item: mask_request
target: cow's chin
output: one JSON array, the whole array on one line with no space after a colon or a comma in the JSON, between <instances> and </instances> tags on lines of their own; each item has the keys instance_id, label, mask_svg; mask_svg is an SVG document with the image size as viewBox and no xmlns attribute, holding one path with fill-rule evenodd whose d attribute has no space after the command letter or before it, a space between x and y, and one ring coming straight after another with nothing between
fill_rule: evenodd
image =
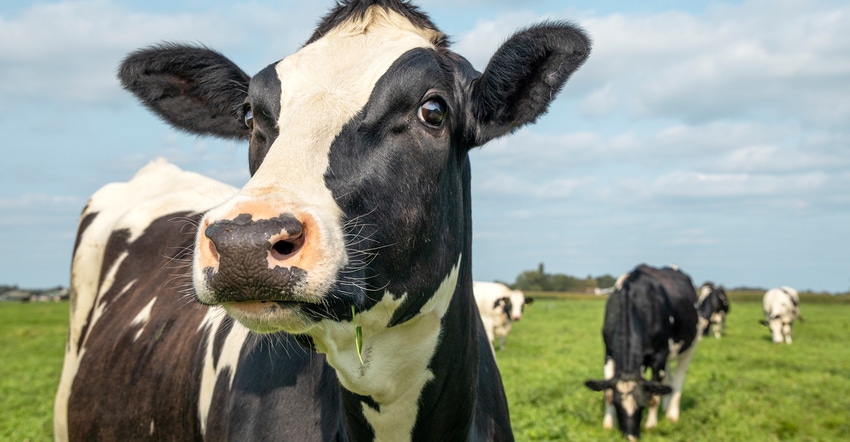
<instances>
[{"instance_id":1,"label":"cow's chin","mask_svg":"<svg viewBox=\"0 0 850 442\"><path fill-rule=\"evenodd\" d=\"M264 334L283 332L294 334L306 334L317 322L305 314L300 303L285 303L258 301L249 301L247 302L233 302L220 304L231 316L253 332Z\"/></svg>"}]
</instances>

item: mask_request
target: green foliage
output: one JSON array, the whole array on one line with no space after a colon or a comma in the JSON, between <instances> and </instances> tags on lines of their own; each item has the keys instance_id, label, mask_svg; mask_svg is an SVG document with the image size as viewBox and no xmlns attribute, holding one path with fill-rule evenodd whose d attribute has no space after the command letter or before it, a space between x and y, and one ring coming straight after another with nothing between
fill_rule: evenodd
<instances>
[{"instance_id":1,"label":"green foliage","mask_svg":"<svg viewBox=\"0 0 850 442\"><path fill-rule=\"evenodd\" d=\"M511 286L515 289L526 291L557 292L591 292L596 288L605 288L613 286L616 279L610 275L603 275L595 278L590 275L583 279L564 274L549 274L544 271L544 266L541 262L537 270L524 271L517 276L515 283Z\"/></svg>"},{"instance_id":2,"label":"green foliage","mask_svg":"<svg viewBox=\"0 0 850 442\"><path fill-rule=\"evenodd\" d=\"M682 441L705 440L718 441L845 440L850 431L850 422L846 418L850 402L850 354L845 347L850 331L850 311L843 297L823 297L811 304L801 301L806 322L795 324L793 346L771 344L768 330L757 322L762 319L760 296L757 302L736 302L734 293L726 334L720 341L708 336L700 343L689 370L682 399L682 415L678 425L662 419L657 429L643 431L643 441ZM618 432L602 430L603 395L583 386L585 380L602 378L604 348L601 333L605 297L560 294L559 299L544 298L534 294L537 301L526 309L522 321L514 325L504 350L496 353L508 397L515 436L518 441L620 441Z\"/></svg>"},{"instance_id":3,"label":"green foliage","mask_svg":"<svg viewBox=\"0 0 850 442\"><path fill-rule=\"evenodd\" d=\"M68 327L68 302L54 303L34 303L30 304L5 302L0 304L0 441L19 441L52 440L53 429L52 418L54 397L60 376Z\"/></svg>"}]
</instances>

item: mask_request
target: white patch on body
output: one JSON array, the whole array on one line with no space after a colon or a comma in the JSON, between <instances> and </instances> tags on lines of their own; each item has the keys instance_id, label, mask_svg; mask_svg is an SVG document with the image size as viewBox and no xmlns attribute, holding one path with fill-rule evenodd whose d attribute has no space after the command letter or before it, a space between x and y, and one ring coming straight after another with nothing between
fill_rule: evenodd
<instances>
[{"instance_id":1,"label":"white patch on body","mask_svg":"<svg viewBox=\"0 0 850 442\"><path fill-rule=\"evenodd\" d=\"M143 326L139 329L134 337L134 342L143 334L145 327L149 321L152 308L158 298L154 297L136 316L131 322L130 326L137 325L141 325Z\"/></svg>"},{"instance_id":2,"label":"white patch on body","mask_svg":"<svg viewBox=\"0 0 850 442\"><path fill-rule=\"evenodd\" d=\"M318 351L327 355L328 362L336 371L342 385L351 392L370 397L380 404L380 412L364 404L363 413L375 433L375 440L398 441L410 440L418 412L420 395L425 385L435 377L427 367L436 349L442 332L441 321L447 311L457 284L461 257L435 293L412 319L389 328L390 322L396 311L408 297L407 293L397 296L389 292L373 307L356 315L355 322L362 327L364 364L362 366L355 347L354 330L355 324L349 321L339 322L331 320L324 320L310 332Z\"/></svg>"},{"instance_id":3,"label":"white patch on body","mask_svg":"<svg viewBox=\"0 0 850 442\"><path fill-rule=\"evenodd\" d=\"M219 378L225 369L229 369L228 389L232 387L232 383L237 370L240 354L250 331L241 324L234 321L231 328L224 341L218 361L218 366L214 365L214 342L221 332L221 327L226 316L220 308L209 308L198 329L198 333L204 333L207 337L201 377L201 384L198 401L198 414L201 425L201 433L206 436L207 422L215 388Z\"/></svg>"}]
</instances>

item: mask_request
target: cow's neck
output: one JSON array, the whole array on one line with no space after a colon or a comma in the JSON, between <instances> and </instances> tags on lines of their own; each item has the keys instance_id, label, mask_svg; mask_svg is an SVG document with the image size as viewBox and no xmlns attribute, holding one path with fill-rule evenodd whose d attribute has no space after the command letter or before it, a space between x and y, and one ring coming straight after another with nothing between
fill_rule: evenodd
<instances>
[{"instance_id":1,"label":"cow's neck","mask_svg":"<svg viewBox=\"0 0 850 442\"><path fill-rule=\"evenodd\" d=\"M343 398L349 434L359 440L359 435L373 435L376 440L410 440L415 426L429 428L428 432L437 431L437 417L426 418L434 407L442 407L440 414L451 413L456 420L457 412L466 415L466 428L471 422L473 400L459 400L463 394L474 395L478 354L475 344L465 348L456 348L458 341L476 343L477 328L459 322L473 306L469 301L471 284L469 275L461 277L462 269L468 271L462 256L417 316L400 324L388 327L396 311L409 294L396 295L386 292L382 300L368 310L358 314L352 322L322 321L317 333L311 334L317 350L327 355L327 360L336 371L344 390ZM362 330L362 364L355 345L355 328L358 324ZM446 376L446 365L468 372L469 376ZM426 394L426 383L429 391L452 392L442 398L451 400L451 405L439 400L439 395ZM443 423L456 429L457 422ZM450 410L449 406L457 406L459 410Z\"/></svg>"}]
</instances>

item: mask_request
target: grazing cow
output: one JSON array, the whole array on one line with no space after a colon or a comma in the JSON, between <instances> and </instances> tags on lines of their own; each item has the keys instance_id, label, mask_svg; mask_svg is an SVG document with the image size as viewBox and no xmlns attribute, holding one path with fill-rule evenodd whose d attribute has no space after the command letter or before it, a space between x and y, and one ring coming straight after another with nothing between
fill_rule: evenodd
<instances>
[{"instance_id":1,"label":"grazing cow","mask_svg":"<svg viewBox=\"0 0 850 442\"><path fill-rule=\"evenodd\" d=\"M649 407L646 428L656 427L659 402L659 395L663 395L667 418L675 422L679 420L681 394L687 370L697 344L698 314L696 308L697 296L689 276L677 269L668 268L656 269L643 264L619 279L614 292L609 298L606 305L603 333L606 350L603 380L589 380L585 384L594 391L605 391L606 408L603 423L604 428L613 428L615 412L621 432L631 440L640 437L640 424L644 408ZM670 380L670 362L676 362L675 372ZM645 379L644 374L647 369L651 371L651 380Z\"/></svg>"},{"instance_id":2,"label":"grazing cow","mask_svg":"<svg viewBox=\"0 0 850 442\"><path fill-rule=\"evenodd\" d=\"M720 339L726 328L726 317L729 313L730 309L730 302L723 286L716 286L711 282L705 282L699 289L698 309L700 318L700 339L708 333L710 326L716 339Z\"/></svg>"},{"instance_id":3,"label":"grazing cow","mask_svg":"<svg viewBox=\"0 0 850 442\"><path fill-rule=\"evenodd\" d=\"M761 321L762 325L768 326L772 335L772 342L792 344L792 330L794 321L799 318L802 322L799 309L799 296L796 290L790 287L784 286L779 288L773 288L767 291L763 298L763 311L765 316L765 320Z\"/></svg>"},{"instance_id":4,"label":"grazing cow","mask_svg":"<svg viewBox=\"0 0 850 442\"><path fill-rule=\"evenodd\" d=\"M535 121L589 54L590 40L573 25L556 21L528 27L505 41L481 74L449 48L448 40L420 10L401 0L339 1L300 50L250 77L224 56L203 47L163 44L138 51L125 58L119 73L122 84L169 124L187 132L248 141L250 180L238 191L157 162L126 183L110 185L96 193L81 216L73 260L70 334L55 409L55 435L59 440L212 439L251 440L513 440L501 378L472 296L469 150Z\"/></svg>"}]
</instances>

